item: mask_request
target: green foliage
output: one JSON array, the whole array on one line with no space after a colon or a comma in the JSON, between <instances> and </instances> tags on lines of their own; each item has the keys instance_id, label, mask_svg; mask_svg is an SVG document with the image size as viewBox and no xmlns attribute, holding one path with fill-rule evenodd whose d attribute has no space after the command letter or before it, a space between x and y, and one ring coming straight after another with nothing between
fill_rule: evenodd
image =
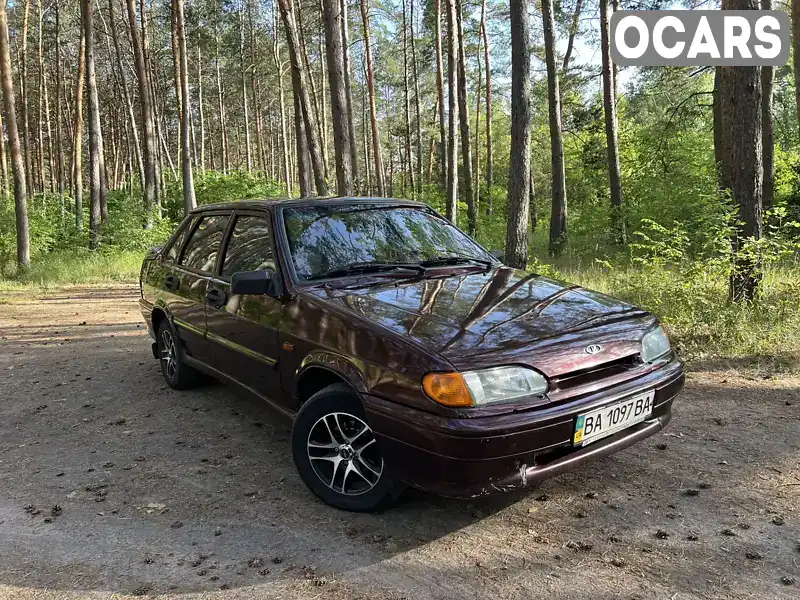
<instances>
[{"instance_id":1,"label":"green foliage","mask_svg":"<svg viewBox=\"0 0 800 600\"><path fill-rule=\"evenodd\" d=\"M766 217L769 233L761 241L746 241L740 254L762 265L763 274L758 297L754 302L737 303L729 301L729 280L733 263L730 241L735 218L731 209L723 211L724 216L715 222L703 221L694 224L702 228L699 232L678 221L667 227L646 219L635 243L630 244L630 263L598 261L589 268L566 268L560 275L643 307L659 316L667 327L679 352L686 358L697 359L724 357L766 357L783 361L800 359L800 246L797 234L800 224L787 218L787 208L779 207Z\"/></svg>"},{"instance_id":2,"label":"green foliage","mask_svg":"<svg viewBox=\"0 0 800 600\"><path fill-rule=\"evenodd\" d=\"M282 197L286 195L285 189L279 184L265 179L261 173L256 172L236 171L225 174L213 170L195 174L195 194L198 205L253 199ZM166 197L163 204L164 213L167 218L174 221L179 221L183 216L183 205L182 186L179 181L172 181L168 186Z\"/></svg>"},{"instance_id":3,"label":"green foliage","mask_svg":"<svg viewBox=\"0 0 800 600\"><path fill-rule=\"evenodd\" d=\"M667 328L674 345L684 359L735 358L739 357L762 358L784 361L800 359L800 266L797 262L768 269L761 283L761 292L758 301L753 303L728 302L728 279L721 274L699 268L683 269L653 265L610 269L605 265L587 269L562 271L561 276L590 288L605 292L642 307L658 315Z\"/></svg>"},{"instance_id":4,"label":"green foliage","mask_svg":"<svg viewBox=\"0 0 800 600\"><path fill-rule=\"evenodd\" d=\"M16 279L39 284L92 282L99 281L132 280L138 275L142 254L150 248L163 243L183 217L183 203L180 186L176 181L168 185L163 207L164 218L154 220L152 229L145 229L143 225L146 221L141 196L137 189L131 197L128 191L110 191L108 199L109 217L99 234L100 249L93 252L88 250L88 207L84 207L82 228L78 231L72 211L74 203L71 198L65 198L65 210L62 218L60 196L52 194L39 195L29 200L28 206L32 265L25 275L16 275L16 242L13 203L8 201L0 205L0 280ZM275 197L281 195L281 187L255 174L235 172L226 175L208 172L197 177L196 195L200 204L234 201L244 199Z\"/></svg>"}]
</instances>

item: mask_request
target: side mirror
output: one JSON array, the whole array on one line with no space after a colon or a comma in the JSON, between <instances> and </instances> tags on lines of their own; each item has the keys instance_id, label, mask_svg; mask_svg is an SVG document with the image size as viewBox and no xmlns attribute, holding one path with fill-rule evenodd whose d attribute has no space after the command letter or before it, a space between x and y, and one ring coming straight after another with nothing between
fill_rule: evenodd
<instances>
[{"instance_id":1,"label":"side mirror","mask_svg":"<svg viewBox=\"0 0 800 600\"><path fill-rule=\"evenodd\" d=\"M493 257L497 259L501 262L504 262L505 255L505 251L503 250L494 250L490 251L490 253Z\"/></svg>"},{"instance_id":2,"label":"side mirror","mask_svg":"<svg viewBox=\"0 0 800 600\"><path fill-rule=\"evenodd\" d=\"M274 271L266 270L252 271L234 273L231 278L231 294L238 295L267 295L276 298L280 298L283 293L282 283L279 277Z\"/></svg>"}]
</instances>

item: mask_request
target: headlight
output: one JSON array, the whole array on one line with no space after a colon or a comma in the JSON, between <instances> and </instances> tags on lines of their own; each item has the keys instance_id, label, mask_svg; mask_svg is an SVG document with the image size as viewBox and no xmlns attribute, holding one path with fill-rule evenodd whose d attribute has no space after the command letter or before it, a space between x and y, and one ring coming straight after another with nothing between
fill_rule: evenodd
<instances>
[{"instance_id":1,"label":"headlight","mask_svg":"<svg viewBox=\"0 0 800 600\"><path fill-rule=\"evenodd\" d=\"M524 397L544 394L549 387L544 376L534 370L522 367L508 366L461 373L429 373L423 379L423 386L427 395L440 404L456 407L478 406L511 401Z\"/></svg>"},{"instance_id":2,"label":"headlight","mask_svg":"<svg viewBox=\"0 0 800 600\"><path fill-rule=\"evenodd\" d=\"M671 348L667 335L662 327L658 327L650 331L643 337L641 355L643 362L651 362L668 353Z\"/></svg>"}]
</instances>

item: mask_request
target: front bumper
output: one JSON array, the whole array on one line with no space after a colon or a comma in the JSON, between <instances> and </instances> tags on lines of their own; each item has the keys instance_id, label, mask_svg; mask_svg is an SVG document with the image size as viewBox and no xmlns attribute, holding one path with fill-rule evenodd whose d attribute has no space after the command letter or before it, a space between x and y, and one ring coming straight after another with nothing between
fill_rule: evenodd
<instances>
[{"instance_id":1,"label":"front bumper","mask_svg":"<svg viewBox=\"0 0 800 600\"><path fill-rule=\"evenodd\" d=\"M522 412L482 418L451 419L427 413L372 396L364 397L368 420L375 433L387 466L394 477L416 487L451 497L475 497L518 489L572 469L584 462L612 454L660 431L671 419L672 402L684 385L683 362L674 360L662 368L636 379L581 398ZM584 447L575 447L571 442L577 415L629 396L655 388L654 410L648 420Z\"/></svg>"}]
</instances>

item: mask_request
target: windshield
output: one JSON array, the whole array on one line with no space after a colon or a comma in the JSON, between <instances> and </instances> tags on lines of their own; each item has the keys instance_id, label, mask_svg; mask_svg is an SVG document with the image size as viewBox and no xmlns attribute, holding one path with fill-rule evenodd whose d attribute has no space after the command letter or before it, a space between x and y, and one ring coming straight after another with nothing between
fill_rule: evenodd
<instances>
[{"instance_id":1,"label":"windshield","mask_svg":"<svg viewBox=\"0 0 800 600\"><path fill-rule=\"evenodd\" d=\"M297 277L301 280L323 278L329 273L340 275L349 268L360 269L372 263L384 265L412 265L449 258L463 258L465 262L473 260L494 265L493 258L465 234L440 217L426 210L413 207L389 207L365 204L288 208L283 211L287 236Z\"/></svg>"}]
</instances>

